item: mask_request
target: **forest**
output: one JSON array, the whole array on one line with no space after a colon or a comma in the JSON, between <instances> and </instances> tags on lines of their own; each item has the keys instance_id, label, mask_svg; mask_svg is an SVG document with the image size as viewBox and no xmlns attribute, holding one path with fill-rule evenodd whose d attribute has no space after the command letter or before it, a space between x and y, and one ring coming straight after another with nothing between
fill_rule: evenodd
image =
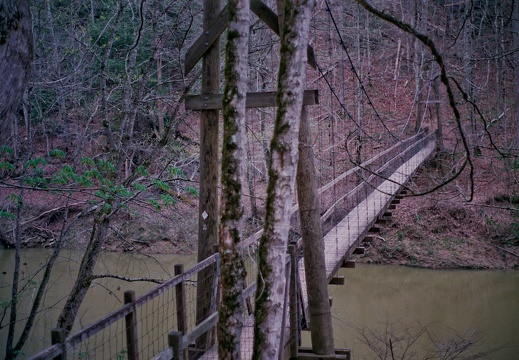
<instances>
[{"instance_id":1,"label":"forest","mask_svg":"<svg viewBox=\"0 0 519 360\"><path fill-rule=\"evenodd\" d=\"M193 95L207 92L202 61L190 61L190 50L204 29L203 1L179 0L37 0L25 1L1 0L0 11L0 244L4 249L43 248L53 249L37 282L20 270L19 256L10 269L11 299L0 299L0 328L10 328L5 358L15 358L25 344L54 264L63 248L82 251L82 266L71 294L78 293L63 309L55 324L70 331L74 325L77 309L92 282L102 281L93 270L102 251L154 254L198 254L199 204L207 192L201 180L201 145L206 135L201 129L201 112L188 107ZM412 194L360 261L440 268L517 268L519 261L519 200L517 179L519 136L519 8L514 0L398 0L393 1L317 0L307 30L309 47L305 89L318 90L318 104L307 107L317 183L321 185L394 144L421 131L437 132L436 155L410 186ZM232 141L242 136L238 159L219 157L221 178L240 182L241 195L232 192L232 186L221 186L211 192L222 195L222 222L227 221L232 230L219 236L237 236L233 216L240 216L238 232L243 239L268 222L270 167L275 163L276 107L227 110L225 100L219 123L210 125L220 129L218 152L233 151ZM279 36L253 12L245 18L246 56L234 58L243 71L236 81L226 68L233 61L228 44L235 39L224 32L217 41L219 81L211 92L232 95L232 81L243 82L237 91L274 92L279 89L283 47ZM37 289L33 310L19 325L16 319L16 299L31 289ZM244 115L234 136L227 134L225 118ZM311 6L304 1L289 1L295 7ZM275 1L264 1L270 9L279 9ZM16 325L25 329L17 339L14 335ZM229 1L227 6L241 6L242 1ZM232 174L234 168L242 167L243 174ZM286 28L299 35L304 32L295 28ZM16 55L18 62L3 61Z\"/></svg>"}]
</instances>

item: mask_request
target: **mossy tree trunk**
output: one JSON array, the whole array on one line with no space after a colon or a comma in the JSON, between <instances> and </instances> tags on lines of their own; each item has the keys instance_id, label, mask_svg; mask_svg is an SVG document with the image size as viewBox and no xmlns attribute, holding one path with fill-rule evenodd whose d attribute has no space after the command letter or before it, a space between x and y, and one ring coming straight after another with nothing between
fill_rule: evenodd
<instances>
[{"instance_id":1,"label":"mossy tree trunk","mask_svg":"<svg viewBox=\"0 0 519 360\"><path fill-rule=\"evenodd\" d=\"M270 146L269 176L264 233L260 241L259 250L257 290L256 296L253 359L278 359L283 346L280 342L282 328L283 306L285 295L285 264L288 234L290 223L290 209L292 205L298 157L298 137L304 87L305 87L307 51L310 21L315 4L315 0L285 0L281 44L281 52L276 105L277 109L273 136Z\"/></svg>"},{"instance_id":2,"label":"mossy tree trunk","mask_svg":"<svg viewBox=\"0 0 519 360\"><path fill-rule=\"evenodd\" d=\"M218 336L219 358L224 359L237 359L241 358L240 341L244 304L242 294L246 272L241 254L238 248L243 228L244 205L242 199L242 185L244 181L245 144L246 138L245 127L246 113L245 104L247 87L248 44L249 28L249 0L229 0L228 4L229 12L229 23L226 50L225 82L222 112L223 116L223 134L220 217L219 234L219 250L221 257L221 289L222 299L219 306Z\"/></svg>"}]
</instances>

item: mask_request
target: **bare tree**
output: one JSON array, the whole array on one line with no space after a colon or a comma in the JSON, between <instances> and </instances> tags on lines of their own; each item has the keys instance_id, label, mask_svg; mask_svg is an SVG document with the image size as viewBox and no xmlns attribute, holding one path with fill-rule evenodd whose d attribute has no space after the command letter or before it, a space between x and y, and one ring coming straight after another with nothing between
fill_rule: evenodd
<instances>
[{"instance_id":1,"label":"bare tree","mask_svg":"<svg viewBox=\"0 0 519 360\"><path fill-rule=\"evenodd\" d=\"M285 263L290 219L289 215L294 195L295 181L298 159L298 137L304 87L305 87L307 51L310 21L315 4L314 0L291 0L285 2L281 40L281 57L278 78L277 111L273 136L270 147L269 176L264 233L260 240L259 249L258 279L256 297L253 359L277 359L280 352L280 343L283 319L283 305L286 281L285 274Z\"/></svg>"},{"instance_id":2,"label":"bare tree","mask_svg":"<svg viewBox=\"0 0 519 360\"><path fill-rule=\"evenodd\" d=\"M225 83L222 112L223 116L223 125L222 172L221 179L222 189L220 209L219 242L219 249L221 257L221 301L219 307L218 334L218 350L219 358L226 359L241 359L240 339L241 335L244 304L242 293L244 286L246 272L239 246L243 229L244 206L242 196L245 180L244 176L246 151L245 147L246 139L246 113L245 104L247 89L248 44L249 28L249 0L230 0L228 4L229 10L229 20L226 50Z\"/></svg>"},{"instance_id":3,"label":"bare tree","mask_svg":"<svg viewBox=\"0 0 519 360\"><path fill-rule=\"evenodd\" d=\"M515 120L514 120L516 132L515 133L515 147L519 149L519 50L519 9L518 5L513 7L512 19L513 23L512 28L513 36L514 58L513 62L514 64L514 82L515 86L514 90L515 96Z\"/></svg>"}]
</instances>

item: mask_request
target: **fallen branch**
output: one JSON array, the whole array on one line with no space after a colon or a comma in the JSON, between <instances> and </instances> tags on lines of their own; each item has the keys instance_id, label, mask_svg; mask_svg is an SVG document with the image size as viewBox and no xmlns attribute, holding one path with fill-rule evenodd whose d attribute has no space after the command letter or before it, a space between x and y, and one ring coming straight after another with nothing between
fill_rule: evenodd
<instances>
[{"instance_id":1,"label":"fallen branch","mask_svg":"<svg viewBox=\"0 0 519 360\"><path fill-rule=\"evenodd\" d=\"M512 255L516 257L519 257L519 254L517 254L514 252L512 252L512 251L502 247L497 246L497 248Z\"/></svg>"},{"instance_id":2,"label":"fallen branch","mask_svg":"<svg viewBox=\"0 0 519 360\"><path fill-rule=\"evenodd\" d=\"M91 279L93 280L97 279L106 278L112 278L128 282L140 282L138 281L145 282L150 282L160 284L164 283L165 280L161 279L145 278L130 278L122 276L110 274L100 274L96 275L92 275Z\"/></svg>"}]
</instances>

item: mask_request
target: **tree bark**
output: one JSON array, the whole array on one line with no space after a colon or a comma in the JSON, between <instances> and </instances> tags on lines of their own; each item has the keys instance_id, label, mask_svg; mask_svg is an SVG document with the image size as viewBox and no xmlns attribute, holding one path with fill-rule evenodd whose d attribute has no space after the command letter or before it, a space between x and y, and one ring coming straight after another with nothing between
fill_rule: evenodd
<instances>
[{"instance_id":1,"label":"tree bark","mask_svg":"<svg viewBox=\"0 0 519 360\"><path fill-rule=\"evenodd\" d=\"M306 63L310 21L315 4L315 0L287 0L284 7L280 65L278 77L277 108L273 137L270 146L271 151L264 232L259 245L258 275L256 296L253 359L278 359L282 351L281 336L284 298L286 280L285 275L285 267L287 244L290 221L290 209L292 205L298 156L298 140L299 126L306 75Z\"/></svg>"},{"instance_id":2,"label":"tree bark","mask_svg":"<svg viewBox=\"0 0 519 360\"><path fill-rule=\"evenodd\" d=\"M31 16L29 8L29 4L27 0L4 0L0 5L0 78L2 82L2 86L0 86L0 144L7 145L11 132L12 124L16 121L18 111L23 99L23 95L27 85L32 68L33 52L33 44L31 20Z\"/></svg>"},{"instance_id":3,"label":"tree bark","mask_svg":"<svg viewBox=\"0 0 519 360\"><path fill-rule=\"evenodd\" d=\"M514 53L514 83L515 105L515 148L518 149L519 147L519 51L516 50ZM512 27L513 35L513 49L519 49L519 6L514 6L512 18L513 23Z\"/></svg>"},{"instance_id":4,"label":"tree bark","mask_svg":"<svg viewBox=\"0 0 519 360\"><path fill-rule=\"evenodd\" d=\"M249 0L229 0L228 4L229 12L229 21L226 50L225 84L222 109L224 130L223 137L221 183L222 187L219 234L219 250L221 258L221 292L222 296L219 308L218 335L218 353L220 359L241 359L240 339L243 323L244 300L242 295L246 272L241 253L238 248L240 242L243 225L244 204L242 198L242 192L244 181L246 129L246 113L245 104L247 89L248 43L249 29Z\"/></svg>"},{"instance_id":5,"label":"tree bark","mask_svg":"<svg viewBox=\"0 0 519 360\"><path fill-rule=\"evenodd\" d=\"M101 207L95 217L90 240L81 262L79 272L73 287L68 297L65 305L57 321L57 327L65 329L66 335L70 332L74 324L78 310L91 284L93 272L95 266L108 232L110 223L110 217Z\"/></svg>"}]
</instances>

